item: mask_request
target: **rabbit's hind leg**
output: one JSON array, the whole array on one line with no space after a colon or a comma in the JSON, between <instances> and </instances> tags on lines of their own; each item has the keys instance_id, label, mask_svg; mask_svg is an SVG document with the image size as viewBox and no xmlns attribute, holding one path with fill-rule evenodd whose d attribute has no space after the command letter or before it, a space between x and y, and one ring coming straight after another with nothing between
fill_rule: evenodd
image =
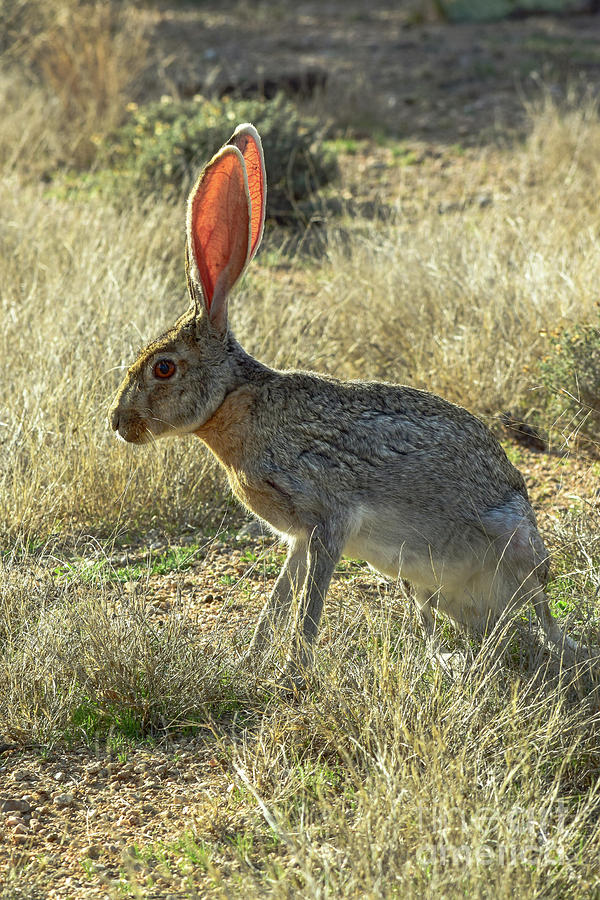
<instances>
[{"instance_id":1,"label":"rabbit's hind leg","mask_svg":"<svg viewBox=\"0 0 600 900\"><path fill-rule=\"evenodd\" d=\"M548 573L548 554L535 525L530 519L523 517L517 525L504 545L502 553L499 557L499 568L504 575L505 584L512 586L512 591L507 591L510 608L517 609L529 602L533 605L536 615L548 642L554 646L568 667L576 666L584 659L589 659L590 655L564 632L552 614L544 588Z\"/></svg>"},{"instance_id":2,"label":"rabbit's hind leg","mask_svg":"<svg viewBox=\"0 0 600 900\"><path fill-rule=\"evenodd\" d=\"M575 664L578 659L578 654L585 659L588 655L583 649L561 629L551 612L546 594L540 586L532 600L537 617L548 641L552 644L569 665Z\"/></svg>"},{"instance_id":3,"label":"rabbit's hind leg","mask_svg":"<svg viewBox=\"0 0 600 900\"><path fill-rule=\"evenodd\" d=\"M561 676L567 679L565 683L573 686L582 700L586 696L597 698L600 691L600 648L583 645L570 638L558 624L550 610L546 594L540 587L532 599L535 611L546 638L553 646L560 660Z\"/></svg>"}]
</instances>

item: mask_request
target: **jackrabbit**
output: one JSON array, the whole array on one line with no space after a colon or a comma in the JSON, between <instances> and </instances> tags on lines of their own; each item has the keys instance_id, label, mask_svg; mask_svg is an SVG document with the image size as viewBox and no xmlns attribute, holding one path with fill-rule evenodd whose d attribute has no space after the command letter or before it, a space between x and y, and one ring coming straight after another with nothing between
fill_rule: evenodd
<instances>
[{"instance_id":1,"label":"jackrabbit","mask_svg":"<svg viewBox=\"0 0 600 900\"><path fill-rule=\"evenodd\" d=\"M260 617L249 649L260 650L290 608L295 591L299 597L299 616L289 660L292 677L311 662L312 650L332 572L343 553L366 560L381 573L410 581L423 627L432 635L435 609L464 625L483 630L530 599L549 642L573 655L576 647L553 620L544 591L549 559L539 533L523 479L486 426L467 411L432 394L405 386L368 382L343 382L306 371L275 371L247 354L229 330L227 306L231 291L259 247L265 222L266 177L260 136L251 124L243 124L205 167L188 198L186 272L191 305L171 329L143 349L122 382L111 410L112 428L127 442L142 444L164 435L196 434L223 464L235 496L288 544L288 557Z\"/></svg>"}]
</instances>

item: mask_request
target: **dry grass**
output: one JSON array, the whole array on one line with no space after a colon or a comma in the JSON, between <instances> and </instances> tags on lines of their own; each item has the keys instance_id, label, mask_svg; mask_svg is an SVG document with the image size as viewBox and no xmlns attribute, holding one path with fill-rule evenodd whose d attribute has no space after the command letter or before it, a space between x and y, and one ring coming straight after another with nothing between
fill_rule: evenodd
<instances>
[{"instance_id":1,"label":"dry grass","mask_svg":"<svg viewBox=\"0 0 600 900\"><path fill-rule=\"evenodd\" d=\"M233 326L244 343L265 360L282 366L300 365L348 376L402 380L428 387L489 417L512 405L536 406L535 362L547 347L545 335L567 322L591 319L595 312L598 277L597 224L598 165L594 153L600 129L594 110L587 106L563 115L549 103L535 115L529 144L502 157L467 159L448 188L455 201L444 215L425 201L419 219L402 217L407 174L399 168L395 198L399 209L384 223L349 218L341 229L333 223L325 230L322 256L289 259L277 251L274 237L232 303ZM122 525L121 507L138 522L161 507L173 522L192 511L176 487L181 479L185 495L206 476L206 461L195 441L161 445L140 455L128 454L112 440L104 418L114 388L137 347L171 321L184 305L181 258L182 210L149 199L143 208L117 212L92 200L65 201L39 185L24 185L9 163L3 177L4 214L2 229L2 355L11 362L4 372L5 402L0 423L4 456L0 496L0 525L6 533L29 532L40 535L76 522L89 527ZM468 203L484 171L492 184L492 204ZM213 479L206 490L191 491L194 503L212 499ZM427 181L426 168L417 177Z\"/></svg>"},{"instance_id":2,"label":"dry grass","mask_svg":"<svg viewBox=\"0 0 600 900\"><path fill-rule=\"evenodd\" d=\"M449 684L431 676L416 644L391 640L386 621L374 619L370 633L344 635L343 643L333 647L345 664L322 680L319 696L299 713L286 709L264 721L258 737L247 739L234 762L242 790L246 787L257 808L287 851L283 867L279 853L266 880L273 884L273 896L288 896L295 878L306 897L465 896L511 897L540 894L559 897L596 876L598 791L593 787L598 716L568 705L561 690L535 687L534 683L476 671L467 679ZM259 895L265 882L265 872L252 873L251 865L260 866L259 854L251 855L244 882ZM349 659L353 638L362 648L366 637L376 648L358 661Z\"/></svg>"},{"instance_id":3,"label":"dry grass","mask_svg":"<svg viewBox=\"0 0 600 900\"><path fill-rule=\"evenodd\" d=\"M119 582L97 578L89 586L89 566L72 566L67 575L55 574L56 557L46 551L40 564L20 563L13 559L1 564L0 618L3 659L0 681L3 735L25 742L34 741L41 746L63 739L74 740L115 729L139 739L150 730L179 727L197 721L207 706L226 697L223 651L194 639L196 633L187 617L174 612L161 627L151 617L141 591L128 593Z\"/></svg>"},{"instance_id":4,"label":"dry grass","mask_svg":"<svg viewBox=\"0 0 600 900\"><path fill-rule=\"evenodd\" d=\"M0 161L35 174L50 170L60 163L85 167L93 161L97 146L109 131L123 119L126 104L146 68L148 44L143 28L132 7L114 0L94 0L88 4L73 0L6 0L0 21L3 27L3 107L8 113L0 142Z\"/></svg>"},{"instance_id":5,"label":"dry grass","mask_svg":"<svg viewBox=\"0 0 600 900\"><path fill-rule=\"evenodd\" d=\"M531 111L532 130L526 145L500 154L496 149L472 153L452 166L450 178L440 184L437 174L429 180L427 168L398 169L393 194L388 190L389 222L347 220L341 230L332 224L325 238L325 256L306 278L299 277L300 260L280 279L274 280L269 267L253 277L247 296L238 298L231 317L257 353L280 365L302 365L346 377L404 381L429 389L489 417L516 405L528 410L537 406L536 361L548 351L548 337L570 322L595 320L600 262L596 197L600 188L600 168L594 149L600 136L596 105L588 103L562 114L550 100ZM285 331L272 314L281 307L286 309Z\"/></svg>"},{"instance_id":6,"label":"dry grass","mask_svg":"<svg viewBox=\"0 0 600 900\"><path fill-rule=\"evenodd\" d=\"M84 19L70 31L60 18L42 34L44 84L25 89L24 76L4 77L1 88L10 99L0 142L2 209L0 232L3 398L0 416L0 531L4 541L0 573L0 733L21 743L108 740L108 732L125 734L132 754L141 735L178 734L184 724L207 724L201 738L227 757L236 791L215 801L226 824L220 829L201 814L180 828L192 830L196 856L186 868L174 849L170 878L190 896L310 897L511 896L576 897L598 890L598 701L577 698L550 661L521 633L520 659L492 670L478 662L456 680L432 670L400 586L371 603L358 579L335 586L311 694L294 702L268 690L272 669L237 665L239 635L198 636L187 610L178 607L159 626L145 608L145 582L130 593L111 577L112 540L121 533L214 523L224 496L222 479L194 439L163 444L131 454L109 433L105 416L115 387L139 345L162 329L183 309L183 197L178 209L154 200L119 211L90 197L68 200L31 178L39 159L64 159L63 121L87 136L106 128L124 101L128 60L124 43L99 43L94 54L82 51ZM600 271L597 210L600 127L594 106L579 103L564 113L549 102L532 113L531 135L524 146L451 156L451 180L424 162L416 168L389 167L386 218L329 220L315 241L321 251L288 257L273 233L232 304L232 324L244 344L271 364L305 366L349 377L404 380L439 392L489 418L506 408L537 407L535 365L546 349L545 333L594 316ZM598 513L586 509L576 518L555 524L562 597L581 630L598 628ZM93 556L80 534L96 535L109 568L91 578L89 565L77 562L64 572L64 558ZM92 34L116 36L103 17L113 6L90 4ZM123 876L127 889L146 896L148 873L142 863ZM61 96L57 85L85 70L80 96ZM48 110L44 99L53 86L57 101ZM113 81L104 77L111 65L121 66ZM470 653L468 638L457 636L457 646Z\"/></svg>"},{"instance_id":7,"label":"dry grass","mask_svg":"<svg viewBox=\"0 0 600 900\"><path fill-rule=\"evenodd\" d=\"M227 772L231 788L216 795L194 787L197 777L204 786L206 769L179 788L189 799L177 841L153 843L142 836L130 847L119 878L110 882L110 895L150 896L157 877L169 895L306 897L473 896L575 896L598 879L598 702L578 699L528 629L521 626L514 659L490 667L488 655L478 656L467 671L452 677L433 669L401 585L379 593L363 590L364 573L335 582L310 694L295 702L269 689L278 655L252 670L236 661L236 645L221 632L200 636L193 616L180 604L160 625L146 612L143 582L134 596L106 581L84 582L82 568L63 581L50 577L47 555L37 563L25 560L4 567L1 614L4 650L0 676L0 699L5 737L44 746L65 738L101 760L123 756L134 766L139 738L197 725L199 754L211 753ZM32 866L29 885L47 885L48 868ZM578 524L563 540L582 537L588 549L598 542ZM166 749L167 759L177 752L177 736ZM467 639L458 637L458 647L470 655ZM599 588L597 574L589 590Z\"/></svg>"},{"instance_id":8,"label":"dry grass","mask_svg":"<svg viewBox=\"0 0 600 900\"><path fill-rule=\"evenodd\" d=\"M506 154L491 177L493 202L485 206L466 201L492 162L483 155L459 172L450 187L456 203L444 214L427 204L418 219L407 221L402 214L403 169L398 168L397 209L387 221L347 220L342 230L332 222L325 231L322 255L289 259L278 252L275 235L230 306L233 327L246 346L268 362L282 366L299 365L340 375L403 381L431 389L488 417L515 406L527 410L537 407L535 363L547 350L547 335L569 322L588 320L595 315L599 266L597 221L598 167L593 151L600 137L600 124L587 107L564 116L548 105L537 115L528 145ZM25 186L10 170L3 178L4 222L2 229L2 355L11 362L4 375L6 401L0 424L5 458L0 483L0 527L6 532L46 532L77 522L93 529L99 521L111 529L163 510L170 520L192 516L194 507L214 498L214 477L208 477L206 458L195 440L162 445L137 456L116 445L106 426L106 411L124 365L134 358L136 348L167 325L183 307L182 246L183 199L178 209L150 199L142 207L120 213L93 200L64 201L38 185Z\"/></svg>"},{"instance_id":9,"label":"dry grass","mask_svg":"<svg viewBox=\"0 0 600 900\"><path fill-rule=\"evenodd\" d=\"M5 217L1 240L4 271L2 355L11 361L4 384L6 401L1 424L5 466L1 471L0 527L7 532L42 534L75 522L93 529L101 520L115 526L124 503L141 524L159 509L177 509L182 492L187 496L205 476L206 460L195 445L173 444L141 457L117 446L106 424L111 394L138 347L178 310L182 295L177 221L169 210L149 208L118 217L112 210L55 201L38 188L23 189L14 177L4 181ZM201 506L202 494L195 501Z\"/></svg>"}]
</instances>

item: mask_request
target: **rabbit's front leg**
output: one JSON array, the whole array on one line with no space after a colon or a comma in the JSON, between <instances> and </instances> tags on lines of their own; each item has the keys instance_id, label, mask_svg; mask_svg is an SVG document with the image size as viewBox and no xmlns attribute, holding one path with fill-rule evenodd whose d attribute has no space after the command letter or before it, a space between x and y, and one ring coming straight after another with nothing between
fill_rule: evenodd
<instances>
[{"instance_id":1,"label":"rabbit's front leg","mask_svg":"<svg viewBox=\"0 0 600 900\"><path fill-rule=\"evenodd\" d=\"M281 571L270 596L262 610L247 654L249 656L262 651L271 639L275 630L289 612L294 595L300 596L305 582L307 569L308 544L305 538L297 538L290 538L288 553Z\"/></svg>"},{"instance_id":2,"label":"rabbit's front leg","mask_svg":"<svg viewBox=\"0 0 600 900\"><path fill-rule=\"evenodd\" d=\"M414 599L421 626L426 637L428 649L433 662L438 664L443 671L456 675L465 667L465 660L459 652L448 651L440 641L436 628L436 624L432 610L436 608L439 592L414 586Z\"/></svg>"},{"instance_id":3,"label":"rabbit's front leg","mask_svg":"<svg viewBox=\"0 0 600 900\"><path fill-rule=\"evenodd\" d=\"M313 661L313 648L323 608L324 601L335 566L341 557L346 537L346 530L341 523L333 522L316 526L311 533L308 545L308 569L294 630L293 641L287 665L287 671L293 682L299 684L304 681L302 672L310 668Z\"/></svg>"}]
</instances>

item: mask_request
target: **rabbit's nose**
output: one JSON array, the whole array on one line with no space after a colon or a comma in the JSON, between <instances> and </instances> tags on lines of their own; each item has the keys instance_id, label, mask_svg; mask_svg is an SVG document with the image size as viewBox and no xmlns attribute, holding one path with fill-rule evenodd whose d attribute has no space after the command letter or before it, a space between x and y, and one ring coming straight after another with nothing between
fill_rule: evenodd
<instances>
[{"instance_id":1,"label":"rabbit's nose","mask_svg":"<svg viewBox=\"0 0 600 900\"><path fill-rule=\"evenodd\" d=\"M114 406L110 412L109 415L111 426L114 431L118 431L119 425L119 412L118 407Z\"/></svg>"}]
</instances>

